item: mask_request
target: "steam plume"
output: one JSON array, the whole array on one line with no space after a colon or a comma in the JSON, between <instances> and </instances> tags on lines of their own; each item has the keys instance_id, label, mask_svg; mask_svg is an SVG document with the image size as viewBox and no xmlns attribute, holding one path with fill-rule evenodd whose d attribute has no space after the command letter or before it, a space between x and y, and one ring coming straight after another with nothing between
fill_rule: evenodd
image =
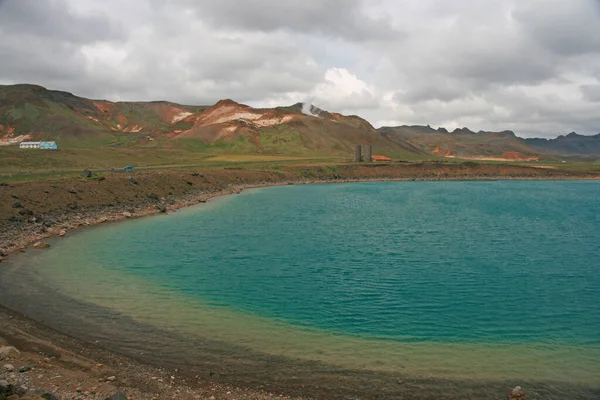
<instances>
[{"instance_id":1,"label":"steam plume","mask_svg":"<svg viewBox=\"0 0 600 400\"><path fill-rule=\"evenodd\" d=\"M302 113L309 116L319 117L318 110L318 109L308 102L303 102L302 105Z\"/></svg>"}]
</instances>

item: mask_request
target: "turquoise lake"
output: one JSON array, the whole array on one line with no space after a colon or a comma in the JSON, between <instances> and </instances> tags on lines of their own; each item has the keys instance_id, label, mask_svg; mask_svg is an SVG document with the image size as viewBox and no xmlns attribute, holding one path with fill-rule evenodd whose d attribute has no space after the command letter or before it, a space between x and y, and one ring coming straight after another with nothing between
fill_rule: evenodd
<instances>
[{"instance_id":1,"label":"turquoise lake","mask_svg":"<svg viewBox=\"0 0 600 400\"><path fill-rule=\"evenodd\" d=\"M189 335L206 336L264 353L321 361L345 367L404 372L408 375L492 379L524 378L539 381L566 381L600 386L600 182L493 181L487 182L393 182L287 186L249 190L175 213L91 228L55 243L50 250L27 255L22 263L43 276L44 284L80 300L118 311L139 321Z\"/></svg>"}]
</instances>

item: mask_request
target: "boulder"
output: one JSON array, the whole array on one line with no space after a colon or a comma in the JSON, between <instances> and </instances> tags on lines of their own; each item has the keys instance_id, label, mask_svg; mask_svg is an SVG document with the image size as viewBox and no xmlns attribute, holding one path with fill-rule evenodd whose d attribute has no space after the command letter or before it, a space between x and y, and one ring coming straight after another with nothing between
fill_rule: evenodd
<instances>
[{"instance_id":1,"label":"boulder","mask_svg":"<svg viewBox=\"0 0 600 400\"><path fill-rule=\"evenodd\" d=\"M47 393L42 394L40 397L45 400L59 400L59 399L55 394L47 392Z\"/></svg>"},{"instance_id":2,"label":"boulder","mask_svg":"<svg viewBox=\"0 0 600 400\"><path fill-rule=\"evenodd\" d=\"M82 176L88 178L90 178L92 176L92 172L90 170L84 169L82 173Z\"/></svg>"},{"instance_id":3,"label":"boulder","mask_svg":"<svg viewBox=\"0 0 600 400\"><path fill-rule=\"evenodd\" d=\"M157 194L153 193L149 193L148 195L147 193L147 198L152 201L157 202L159 201L159 196Z\"/></svg>"},{"instance_id":4,"label":"boulder","mask_svg":"<svg viewBox=\"0 0 600 400\"><path fill-rule=\"evenodd\" d=\"M159 209L160 213L166 213L167 211L167 206L164 204L157 204L156 207L158 211Z\"/></svg>"},{"instance_id":5,"label":"boulder","mask_svg":"<svg viewBox=\"0 0 600 400\"><path fill-rule=\"evenodd\" d=\"M132 213L127 211L125 212L123 212L122 215L126 218L130 218L132 217Z\"/></svg>"},{"instance_id":6,"label":"boulder","mask_svg":"<svg viewBox=\"0 0 600 400\"><path fill-rule=\"evenodd\" d=\"M3 365L2 369L5 371L12 372L16 369L15 368L12 364L7 364Z\"/></svg>"},{"instance_id":7,"label":"boulder","mask_svg":"<svg viewBox=\"0 0 600 400\"><path fill-rule=\"evenodd\" d=\"M33 244L32 247L36 249L46 249L50 247L50 245L44 242L40 241Z\"/></svg>"},{"instance_id":8,"label":"boulder","mask_svg":"<svg viewBox=\"0 0 600 400\"><path fill-rule=\"evenodd\" d=\"M16 393L16 388L12 385L8 384L8 382L4 381L0 381L0 397L7 397Z\"/></svg>"},{"instance_id":9,"label":"boulder","mask_svg":"<svg viewBox=\"0 0 600 400\"><path fill-rule=\"evenodd\" d=\"M522 387L518 386L516 386L511 392L509 398L509 400L526 400L527 398L526 394Z\"/></svg>"},{"instance_id":10,"label":"boulder","mask_svg":"<svg viewBox=\"0 0 600 400\"><path fill-rule=\"evenodd\" d=\"M12 207L16 209L23 208L23 207L22 203L17 201L17 202L14 203Z\"/></svg>"},{"instance_id":11,"label":"boulder","mask_svg":"<svg viewBox=\"0 0 600 400\"><path fill-rule=\"evenodd\" d=\"M0 360L4 359L13 358L18 358L20 355L20 353L15 347L11 346L1 346L0 349Z\"/></svg>"},{"instance_id":12,"label":"boulder","mask_svg":"<svg viewBox=\"0 0 600 400\"><path fill-rule=\"evenodd\" d=\"M69 187L68 192L72 194L76 194L77 192L77 190L73 187L71 188L70 189Z\"/></svg>"},{"instance_id":13,"label":"boulder","mask_svg":"<svg viewBox=\"0 0 600 400\"><path fill-rule=\"evenodd\" d=\"M128 400L126 395L124 393L120 392L119 392L112 396L113 397L106 398L106 400Z\"/></svg>"}]
</instances>

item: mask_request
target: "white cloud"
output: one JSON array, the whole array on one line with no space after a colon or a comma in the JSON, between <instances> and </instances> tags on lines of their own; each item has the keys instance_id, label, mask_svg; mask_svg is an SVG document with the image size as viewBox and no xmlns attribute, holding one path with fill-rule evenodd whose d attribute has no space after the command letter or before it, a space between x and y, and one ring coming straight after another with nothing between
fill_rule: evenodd
<instances>
[{"instance_id":1,"label":"white cloud","mask_svg":"<svg viewBox=\"0 0 600 400\"><path fill-rule=\"evenodd\" d=\"M375 93L375 89L344 68L331 68L326 71L323 82L318 84L310 94L310 98L314 99L315 104L322 108L328 109L333 108L342 109L348 111L352 110L357 111L379 107L379 103Z\"/></svg>"}]
</instances>

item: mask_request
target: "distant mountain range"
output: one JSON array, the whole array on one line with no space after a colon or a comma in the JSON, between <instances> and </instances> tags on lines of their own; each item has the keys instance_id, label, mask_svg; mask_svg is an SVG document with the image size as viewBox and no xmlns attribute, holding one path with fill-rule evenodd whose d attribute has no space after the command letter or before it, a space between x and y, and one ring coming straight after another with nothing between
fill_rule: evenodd
<instances>
[{"instance_id":1,"label":"distant mountain range","mask_svg":"<svg viewBox=\"0 0 600 400\"><path fill-rule=\"evenodd\" d=\"M15 146L23 140L55 140L64 148L119 147L164 148L185 148L206 152L239 154L278 154L302 156L349 156L355 144L372 144L374 152L397 159L409 159L433 157L491 160L533 160L557 157L600 157L600 135L584 136L573 133L553 139L521 139L511 131L497 132L473 132L466 128L449 132L442 128L436 130L428 126L407 126L376 128L358 116L345 116L298 103L291 106L266 109L257 109L229 100L223 100L211 106L190 106L161 101L151 102L113 102L82 98L67 92L48 90L40 86L24 84L20 85L0 86L0 146Z\"/></svg>"}]
</instances>

